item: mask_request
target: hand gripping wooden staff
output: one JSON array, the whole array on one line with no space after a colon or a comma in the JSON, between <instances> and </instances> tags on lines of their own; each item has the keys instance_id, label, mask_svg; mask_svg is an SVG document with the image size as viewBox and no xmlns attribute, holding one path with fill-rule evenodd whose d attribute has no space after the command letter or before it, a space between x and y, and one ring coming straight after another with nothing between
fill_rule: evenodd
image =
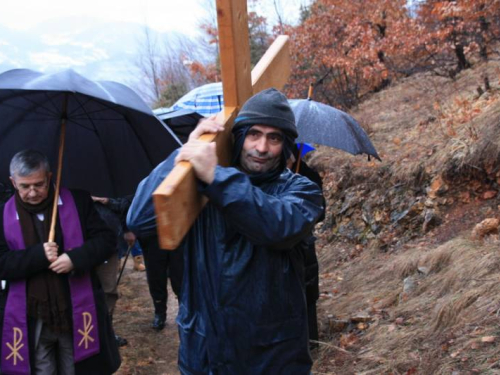
<instances>
[{"instance_id":1,"label":"hand gripping wooden staff","mask_svg":"<svg viewBox=\"0 0 500 375\"><path fill-rule=\"evenodd\" d=\"M207 142L215 141L219 163L224 166L229 166L231 149L231 128L239 110L246 100L254 94L271 87L282 89L290 74L290 59L288 50L289 40L288 36L279 36L251 72L249 40L248 33L247 0L216 0L219 36L219 42L224 100L224 109L217 116L217 120L224 125L224 131L217 134L203 134L200 139ZM159 239L161 248L171 250L176 249L208 200L198 193L196 179L191 163L183 161L174 168L153 194Z\"/></svg>"}]
</instances>

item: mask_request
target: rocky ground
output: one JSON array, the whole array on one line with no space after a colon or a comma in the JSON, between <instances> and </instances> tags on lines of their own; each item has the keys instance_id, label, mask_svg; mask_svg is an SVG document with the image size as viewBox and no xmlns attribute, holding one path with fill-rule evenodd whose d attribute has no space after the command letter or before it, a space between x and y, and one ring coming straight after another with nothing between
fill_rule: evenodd
<instances>
[{"instance_id":1,"label":"rocky ground","mask_svg":"<svg viewBox=\"0 0 500 375\"><path fill-rule=\"evenodd\" d=\"M154 314L150 295L148 290L145 272L133 271L131 259L128 263L120 284L119 290L121 297L117 304L114 320L115 332L128 340L128 345L121 348L120 352L122 356L122 365L117 374L124 375L174 375L179 374L177 367L177 352L179 343L175 319L178 309L177 301L169 285L169 296L167 316L167 325L163 331L159 332L154 331L150 326Z\"/></svg>"}]
</instances>

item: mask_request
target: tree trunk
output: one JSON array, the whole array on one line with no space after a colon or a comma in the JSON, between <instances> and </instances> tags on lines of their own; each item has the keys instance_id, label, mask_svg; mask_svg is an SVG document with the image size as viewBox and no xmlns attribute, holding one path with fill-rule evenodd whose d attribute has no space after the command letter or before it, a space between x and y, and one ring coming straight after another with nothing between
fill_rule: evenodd
<instances>
[{"instance_id":1,"label":"tree trunk","mask_svg":"<svg viewBox=\"0 0 500 375\"><path fill-rule=\"evenodd\" d=\"M482 60L484 61L488 60L488 54L485 36L489 28L489 24L484 16L480 16L479 19L480 28L479 37L479 54Z\"/></svg>"},{"instance_id":2,"label":"tree trunk","mask_svg":"<svg viewBox=\"0 0 500 375\"><path fill-rule=\"evenodd\" d=\"M464 50L464 46L458 43L455 47L455 53L458 61L457 68L457 73L465 69L467 69L471 67L471 65L466 58Z\"/></svg>"}]
</instances>

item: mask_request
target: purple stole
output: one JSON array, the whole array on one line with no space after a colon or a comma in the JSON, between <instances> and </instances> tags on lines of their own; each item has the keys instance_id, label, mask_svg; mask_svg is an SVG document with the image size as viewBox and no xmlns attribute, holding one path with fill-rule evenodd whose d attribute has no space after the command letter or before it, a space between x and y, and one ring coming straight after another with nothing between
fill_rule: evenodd
<instances>
[{"instance_id":1,"label":"purple stole","mask_svg":"<svg viewBox=\"0 0 500 375\"><path fill-rule=\"evenodd\" d=\"M26 297L26 279L9 281L9 290L6 303L2 331L1 362L1 371L5 374L21 375L30 374L30 367ZM86 272L77 276L68 274L72 304L73 336L74 363L81 361L99 353L100 348L97 321L97 317L90 273ZM62 229L65 252L84 244L80 221L74 200L69 190L62 188L59 194L63 204L58 207L59 211L60 223ZM15 200L13 196L5 205L3 217L4 221L4 233L8 247L12 251L25 249L23 236L15 205Z\"/></svg>"}]
</instances>

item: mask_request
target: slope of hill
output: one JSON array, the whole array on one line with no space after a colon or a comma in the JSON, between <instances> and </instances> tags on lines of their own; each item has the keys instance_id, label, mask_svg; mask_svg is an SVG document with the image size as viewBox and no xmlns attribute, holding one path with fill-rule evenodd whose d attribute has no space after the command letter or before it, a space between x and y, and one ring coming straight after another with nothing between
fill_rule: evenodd
<instances>
[{"instance_id":1,"label":"slope of hill","mask_svg":"<svg viewBox=\"0 0 500 375\"><path fill-rule=\"evenodd\" d=\"M471 237L471 232L476 224L487 218L499 218L500 191L500 63L490 62L477 65L452 81L425 74L410 77L382 92L375 94L352 113L364 125L383 160L379 163L322 147L308 162L322 171L328 206L326 220L317 227L321 296L318 306L321 328L319 349L316 353L315 371L319 374L430 374L500 373L500 337L499 318L500 242L497 234L480 239ZM485 92L485 76L492 88Z\"/></svg>"}]
</instances>

